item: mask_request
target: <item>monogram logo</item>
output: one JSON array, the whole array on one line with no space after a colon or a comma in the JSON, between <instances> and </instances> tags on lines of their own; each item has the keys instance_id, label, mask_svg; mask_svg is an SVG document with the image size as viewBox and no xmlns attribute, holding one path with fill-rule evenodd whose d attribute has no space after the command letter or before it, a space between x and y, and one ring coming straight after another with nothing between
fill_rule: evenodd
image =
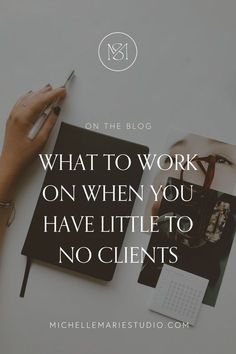
<instances>
[{"instance_id":1,"label":"monogram logo","mask_svg":"<svg viewBox=\"0 0 236 354\"><path fill-rule=\"evenodd\" d=\"M133 38L127 34L122 32L114 32L105 36L101 41L98 48L98 56L103 66L112 71L119 72L124 71L130 68L135 62L137 58L138 51L137 46Z\"/></svg>"}]
</instances>

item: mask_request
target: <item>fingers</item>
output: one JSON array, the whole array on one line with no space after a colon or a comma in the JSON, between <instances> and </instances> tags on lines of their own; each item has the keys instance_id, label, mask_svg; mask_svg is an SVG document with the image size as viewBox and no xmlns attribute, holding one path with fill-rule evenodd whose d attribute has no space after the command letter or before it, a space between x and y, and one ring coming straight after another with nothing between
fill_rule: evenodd
<instances>
[{"instance_id":1,"label":"fingers","mask_svg":"<svg viewBox=\"0 0 236 354\"><path fill-rule=\"evenodd\" d=\"M54 126L60 113L61 108L58 106L56 106L52 111L45 122L38 134L37 139L38 137L39 141L44 143L47 141Z\"/></svg>"},{"instance_id":2,"label":"fingers","mask_svg":"<svg viewBox=\"0 0 236 354\"><path fill-rule=\"evenodd\" d=\"M31 90L24 94L19 97L15 104L15 106L25 101L25 99L29 98L29 96L36 95L39 93L43 93L48 91L51 90L52 90L52 88L51 84L48 84L46 85L39 90L35 92L34 92Z\"/></svg>"},{"instance_id":3,"label":"fingers","mask_svg":"<svg viewBox=\"0 0 236 354\"><path fill-rule=\"evenodd\" d=\"M63 99L66 95L66 91L65 88L59 88L55 89L49 89L45 91L41 91L36 94L32 98L32 100L29 105L28 110L29 114L27 116L27 120L31 123L35 123L38 118L38 116L45 108L45 107L54 102L57 100Z\"/></svg>"},{"instance_id":4,"label":"fingers","mask_svg":"<svg viewBox=\"0 0 236 354\"><path fill-rule=\"evenodd\" d=\"M32 95L33 91L32 90L28 91L25 95L24 93L23 95L19 97L14 106L16 106L20 104L27 98L31 95Z\"/></svg>"},{"instance_id":5,"label":"fingers","mask_svg":"<svg viewBox=\"0 0 236 354\"><path fill-rule=\"evenodd\" d=\"M66 93L66 92L65 88L56 88L58 89L54 89L50 90L47 92L42 93L37 96L37 99L32 106L32 108L35 108L35 110L40 111L47 105L52 103L53 102L58 99L62 99L65 97Z\"/></svg>"},{"instance_id":6,"label":"fingers","mask_svg":"<svg viewBox=\"0 0 236 354\"><path fill-rule=\"evenodd\" d=\"M20 106L29 107L30 105L30 100L28 99L33 99L35 96L36 98L39 93L49 92L48 91L52 90L52 87L49 83L39 90L35 92L34 92L31 90L19 97L19 98L16 102L14 106L14 108Z\"/></svg>"},{"instance_id":7,"label":"fingers","mask_svg":"<svg viewBox=\"0 0 236 354\"><path fill-rule=\"evenodd\" d=\"M52 88L51 84L48 84L46 85L37 92L40 93L46 92L52 90Z\"/></svg>"},{"instance_id":8,"label":"fingers","mask_svg":"<svg viewBox=\"0 0 236 354\"><path fill-rule=\"evenodd\" d=\"M65 98L66 94L66 89L63 87L55 89L54 89L42 95L43 96L41 102L43 104L47 105L58 99L62 99ZM40 101L39 99L39 103L40 105Z\"/></svg>"}]
</instances>

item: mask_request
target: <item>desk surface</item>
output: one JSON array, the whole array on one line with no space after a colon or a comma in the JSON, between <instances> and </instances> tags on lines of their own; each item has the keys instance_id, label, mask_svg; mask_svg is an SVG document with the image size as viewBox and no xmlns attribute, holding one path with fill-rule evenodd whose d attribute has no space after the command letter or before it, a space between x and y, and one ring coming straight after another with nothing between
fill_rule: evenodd
<instances>
[{"instance_id":1,"label":"desk surface","mask_svg":"<svg viewBox=\"0 0 236 354\"><path fill-rule=\"evenodd\" d=\"M236 24L235 20L236 2L232 0L145 0L93 1L63 0L2 0L0 7L0 41L1 49L0 84L1 140L3 139L5 119L12 105L19 95L30 89L35 89L49 82L60 85L71 68L77 70L77 77L62 113L67 122L83 126L89 121L102 124L108 122L150 121L153 127L151 131L131 131L121 130L107 132L116 136L149 145L153 152L160 153L170 126L193 131L235 144L236 80ZM216 308L203 306L197 325L194 329L131 329L125 330L93 329L49 329L49 321L163 321L165 325L169 321L160 315L148 311L148 303L152 290L137 283L140 264L119 265L112 283L104 285L38 264L33 264L25 299L19 299L19 293L26 259L20 254L32 216L44 174L38 163L28 171L17 199L17 212L15 222L8 231L0 261L0 333L1 353L6 354L73 354L159 353L163 354L180 353L232 354L235 346L235 300L236 296L235 277L235 244L232 249ZM97 47L103 36L114 31L122 31L134 36L140 53L135 64L131 69L121 73L110 72L101 65L97 56ZM124 245L148 246L149 235L128 233ZM51 151L56 135L56 128L46 150ZM138 213L145 207L137 202L134 211ZM152 176L146 175L143 180L150 182Z\"/></svg>"}]
</instances>

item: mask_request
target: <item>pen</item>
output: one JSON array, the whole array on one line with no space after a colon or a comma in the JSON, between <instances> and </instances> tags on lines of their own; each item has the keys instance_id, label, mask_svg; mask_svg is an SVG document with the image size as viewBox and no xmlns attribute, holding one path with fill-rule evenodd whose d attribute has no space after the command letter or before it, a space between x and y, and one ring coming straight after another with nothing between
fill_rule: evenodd
<instances>
[{"instance_id":1,"label":"pen","mask_svg":"<svg viewBox=\"0 0 236 354\"><path fill-rule=\"evenodd\" d=\"M59 106L61 106L63 102L63 99L57 99L57 100L47 106L46 107L40 114L37 120L34 125L30 131L27 136L29 139L33 140L40 130L46 120L52 111L54 107ZM67 89L70 83L75 75L75 71L73 70L68 77L62 87L66 88Z\"/></svg>"}]
</instances>

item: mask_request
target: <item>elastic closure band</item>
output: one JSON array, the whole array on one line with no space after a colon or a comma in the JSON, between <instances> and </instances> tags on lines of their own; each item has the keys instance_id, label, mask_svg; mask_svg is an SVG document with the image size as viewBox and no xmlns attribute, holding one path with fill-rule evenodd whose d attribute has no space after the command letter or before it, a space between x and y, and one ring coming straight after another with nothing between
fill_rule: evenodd
<instances>
[{"instance_id":1,"label":"elastic closure band","mask_svg":"<svg viewBox=\"0 0 236 354\"><path fill-rule=\"evenodd\" d=\"M27 257L26 265L25 270L24 276L21 289L20 293L20 297L22 297L22 299L25 295L26 288L28 280L30 270L31 266L32 263L31 258Z\"/></svg>"}]
</instances>

